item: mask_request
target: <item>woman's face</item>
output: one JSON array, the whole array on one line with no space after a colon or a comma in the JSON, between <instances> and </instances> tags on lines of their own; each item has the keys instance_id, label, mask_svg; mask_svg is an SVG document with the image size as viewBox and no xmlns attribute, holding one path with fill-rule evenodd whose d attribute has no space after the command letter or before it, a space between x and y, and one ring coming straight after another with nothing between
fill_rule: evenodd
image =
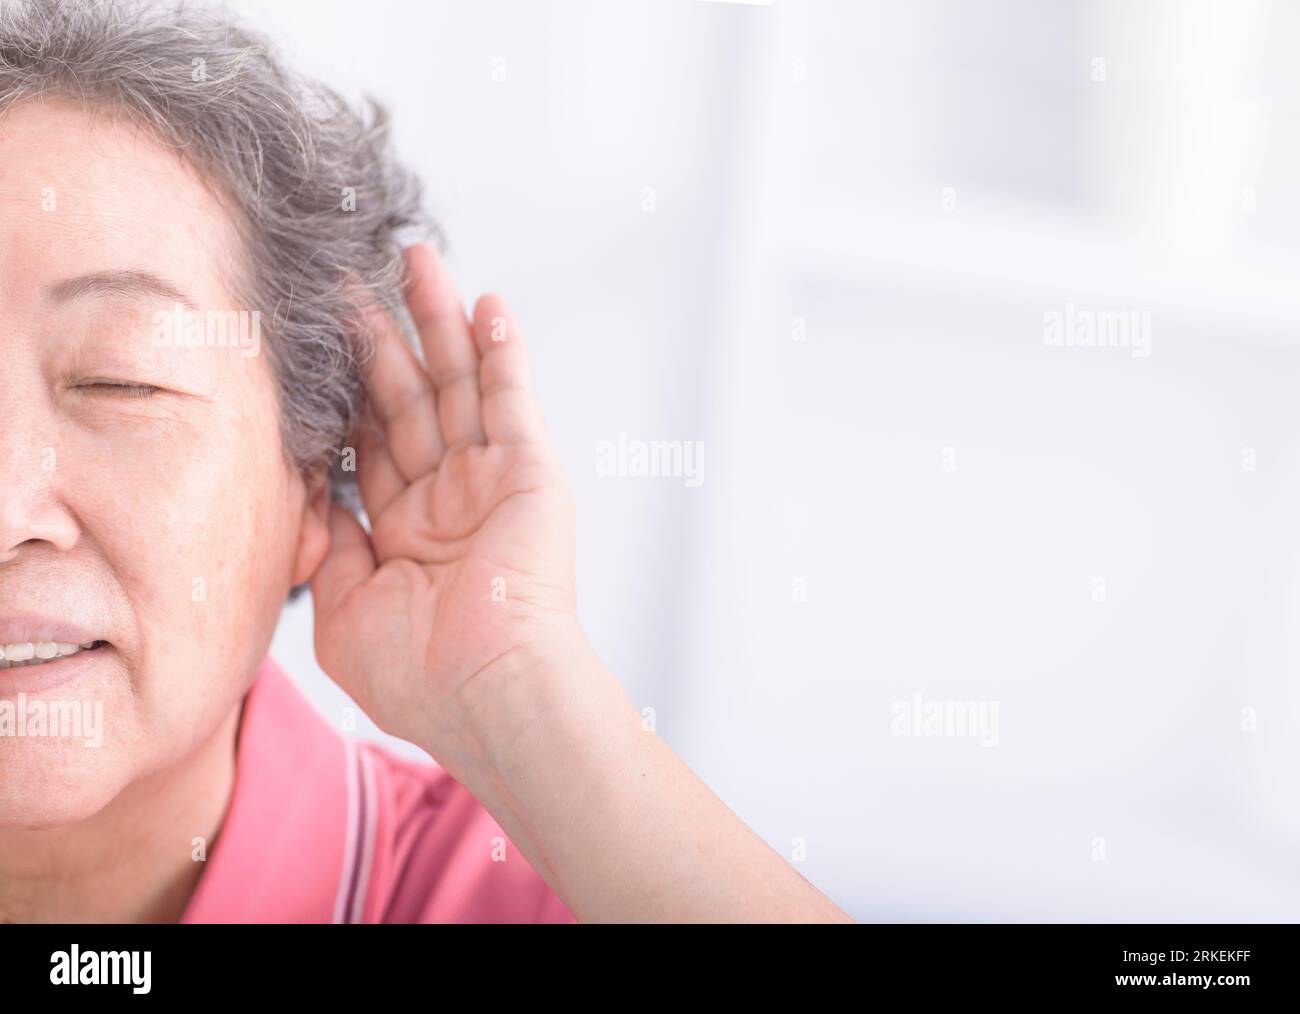
<instances>
[{"instance_id":1,"label":"woman's face","mask_svg":"<svg viewBox=\"0 0 1300 1014\"><path fill-rule=\"evenodd\" d=\"M178 299L204 313L264 309L240 306L226 283L239 243L229 216L196 173L138 129L104 113L88 114L71 104L27 102L0 118L0 644L106 642L103 646L42 665L0 668L0 826L51 827L93 815L133 781L181 759L209 736L237 704L267 647L288 590L312 572L328 541L313 498L283 455L275 386L255 319L244 316L242 341L191 330L191 345L175 332ZM42 702L47 715L77 713L85 723L79 736L34 723ZM233 322L236 317L189 316L188 323ZM92 728L97 707L103 717L98 746Z\"/></svg>"}]
</instances>

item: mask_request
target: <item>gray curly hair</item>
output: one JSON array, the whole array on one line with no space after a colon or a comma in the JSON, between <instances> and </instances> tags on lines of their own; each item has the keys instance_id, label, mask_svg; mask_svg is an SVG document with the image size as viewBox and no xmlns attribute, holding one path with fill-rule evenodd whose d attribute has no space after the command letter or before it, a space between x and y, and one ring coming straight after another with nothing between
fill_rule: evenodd
<instances>
[{"instance_id":1,"label":"gray curly hair","mask_svg":"<svg viewBox=\"0 0 1300 1014\"><path fill-rule=\"evenodd\" d=\"M0 0L0 115L19 101L57 96L125 115L181 154L229 199L244 242L244 256L230 284L247 306L261 308L270 322L267 352L278 387L285 454L305 474L329 473L336 497L356 506L351 474L340 469L340 453L357 424L364 401L364 369L372 349L361 311L374 299L395 313L410 335L401 295L404 272L401 248L408 239L429 238L442 248L443 235L422 207L420 182L392 157L387 112L373 99L357 110L327 86L292 75L265 40L214 10L121 0ZM356 201L344 202L349 187Z\"/></svg>"}]
</instances>

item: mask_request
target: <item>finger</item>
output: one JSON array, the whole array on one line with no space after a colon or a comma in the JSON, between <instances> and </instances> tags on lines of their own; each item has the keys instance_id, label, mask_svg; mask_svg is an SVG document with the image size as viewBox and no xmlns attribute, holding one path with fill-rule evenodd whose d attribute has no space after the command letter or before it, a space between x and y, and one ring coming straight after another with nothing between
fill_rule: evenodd
<instances>
[{"instance_id":1,"label":"finger","mask_svg":"<svg viewBox=\"0 0 1300 1014\"><path fill-rule=\"evenodd\" d=\"M375 572L376 564L369 538L357 519L346 509L336 503L331 503L329 517L330 548L312 580L311 587L317 629L321 628L322 622L332 614L347 593L368 579Z\"/></svg>"},{"instance_id":2,"label":"finger","mask_svg":"<svg viewBox=\"0 0 1300 1014\"><path fill-rule=\"evenodd\" d=\"M517 443L544 439L544 425L534 395L531 369L526 344L516 321L503 300L495 294L488 294L478 300L474 313L474 335L480 358L479 385L483 423L487 439L494 443Z\"/></svg>"},{"instance_id":3,"label":"finger","mask_svg":"<svg viewBox=\"0 0 1300 1014\"><path fill-rule=\"evenodd\" d=\"M415 244L405 251L407 270L405 298L422 343L427 368L436 392L438 416L445 442L449 447L486 442L479 406L478 356L465 310L444 263L434 248L426 244Z\"/></svg>"},{"instance_id":4,"label":"finger","mask_svg":"<svg viewBox=\"0 0 1300 1014\"><path fill-rule=\"evenodd\" d=\"M390 455L382 427L367 404L357 430L357 482L364 508L372 523L408 485Z\"/></svg>"},{"instance_id":5,"label":"finger","mask_svg":"<svg viewBox=\"0 0 1300 1014\"><path fill-rule=\"evenodd\" d=\"M437 418L434 390L427 375L392 316L380 305L376 304L366 309L366 318L374 344L374 356L367 375L367 389L369 405L376 419L382 424L390 457L405 480L410 482L436 469L445 449Z\"/></svg>"}]
</instances>

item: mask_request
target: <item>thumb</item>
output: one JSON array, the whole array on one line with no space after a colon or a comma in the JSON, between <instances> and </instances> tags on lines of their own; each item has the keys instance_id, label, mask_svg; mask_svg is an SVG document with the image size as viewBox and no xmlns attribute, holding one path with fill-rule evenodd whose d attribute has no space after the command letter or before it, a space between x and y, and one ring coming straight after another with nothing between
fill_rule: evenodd
<instances>
[{"instance_id":1,"label":"thumb","mask_svg":"<svg viewBox=\"0 0 1300 1014\"><path fill-rule=\"evenodd\" d=\"M316 622L318 631L323 620L334 613L345 596L373 574L377 565L368 535L352 513L337 503L330 503L328 523L330 540L329 550L314 576L311 586Z\"/></svg>"}]
</instances>

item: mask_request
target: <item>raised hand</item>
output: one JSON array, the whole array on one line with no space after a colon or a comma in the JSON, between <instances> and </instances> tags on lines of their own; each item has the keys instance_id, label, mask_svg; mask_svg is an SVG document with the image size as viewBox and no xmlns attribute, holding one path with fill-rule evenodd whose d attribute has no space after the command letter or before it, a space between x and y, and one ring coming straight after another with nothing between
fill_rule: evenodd
<instances>
[{"instance_id":1,"label":"raised hand","mask_svg":"<svg viewBox=\"0 0 1300 1014\"><path fill-rule=\"evenodd\" d=\"M369 537L355 517L337 504L331 506L331 548L313 581L316 651L322 666L385 731L421 744L446 767L464 768L482 748L467 737L465 689L485 668L519 654L540 658L584 644L575 609L572 495L550 445L532 388L531 372L522 333L501 298L482 296L469 320L443 263L431 246L420 244L407 249L407 305L418 330L427 368L418 361L392 317L381 309L368 311L376 352L369 371L368 408L356 451L358 483L372 531Z\"/></svg>"},{"instance_id":2,"label":"raised hand","mask_svg":"<svg viewBox=\"0 0 1300 1014\"><path fill-rule=\"evenodd\" d=\"M359 486L373 528L370 536L344 508L331 506L331 547L313 582L317 654L323 666L385 730L421 745L480 801L580 921L849 921L845 915L740 821L646 726L619 684L588 644L575 616L573 508L570 491L555 461L536 405L521 333L501 299L485 295L469 321L434 250L419 245L408 252L408 305L419 330L428 369L421 366L386 313L371 316L378 350L370 372L370 418L357 448Z\"/></svg>"}]
</instances>

